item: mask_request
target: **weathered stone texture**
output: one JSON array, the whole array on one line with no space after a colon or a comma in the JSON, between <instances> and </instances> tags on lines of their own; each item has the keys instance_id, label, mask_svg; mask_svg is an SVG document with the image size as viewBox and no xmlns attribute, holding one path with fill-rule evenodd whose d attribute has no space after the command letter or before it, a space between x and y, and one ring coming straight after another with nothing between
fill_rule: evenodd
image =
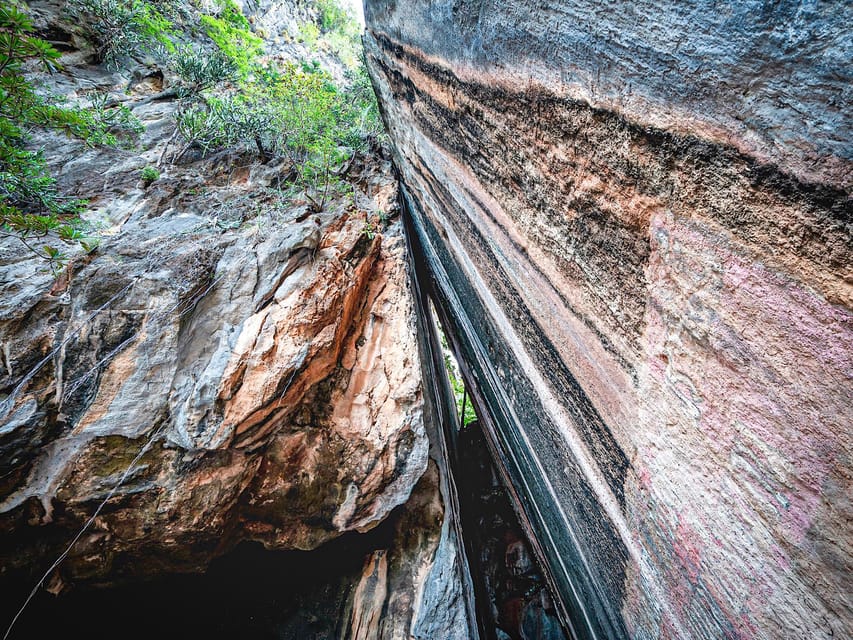
<instances>
[{"instance_id":1,"label":"weathered stone texture","mask_svg":"<svg viewBox=\"0 0 853 640\"><path fill-rule=\"evenodd\" d=\"M768 638L838 637L853 634L851 594L851 424L853 420L853 233L849 190L851 186L850 7L842 3L810 5L751 2L721 9L699 4L368 1L368 58L389 125L416 232L486 423L516 484L519 502L579 632L617 637Z\"/></svg>"},{"instance_id":2,"label":"weathered stone texture","mask_svg":"<svg viewBox=\"0 0 853 640\"><path fill-rule=\"evenodd\" d=\"M88 198L93 208L86 215L102 233L100 248L88 255L72 247L70 262L58 279L13 237L0 240L0 571L9 619L36 580L87 526L47 585L52 594L80 586L72 600L36 597L25 614L35 615L15 633L47 634L39 620L87 601L110 602L92 585L118 588L110 597L146 592L139 579L152 578L171 590L175 572L199 572L243 541L257 541L270 550L314 550L346 532L373 533L340 539L337 550L356 562L372 546L361 581L345 567L326 567L327 585L306 591L269 620L227 620L242 638L268 623L277 636L322 629L350 639L428 637L467 640L472 626L460 577L460 553L446 509L448 489L440 453L430 450L422 376L407 255L398 215L398 187L384 147L354 157L341 172L351 192L332 190L322 212L283 191L293 186L294 166L284 157L263 159L238 148L206 156L190 145L180 153L175 140L175 76L153 58L115 70L92 64L88 43L60 17L64 2L48 0L30 6L38 28L62 46L64 70L49 77L49 88L58 95L82 99L95 90L130 108L146 127L132 148L91 148L57 134L33 132L33 145L43 149L62 192ZM293 38L315 9L301 2L239 1L272 56L282 60L317 59L343 82L344 67L334 54L308 50ZM153 627L168 637L178 632L153 607ZM142 168L157 165L162 175L150 185L139 180ZM278 583L263 597L271 602L288 590ZM181 583L198 585L202 603L207 576ZM307 554L322 564L328 549ZM286 575L295 592L303 576ZM82 627L90 621L74 611Z\"/></svg>"},{"instance_id":3,"label":"weathered stone texture","mask_svg":"<svg viewBox=\"0 0 853 640\"><path fill-rule=\"evenodd\" d=\"M36 136L64 192L91 198L90 218L104 230L100 248L90 255L76 253L58 280L13 237L0 244L0 548L3 570L44 571L104 499L108 503L60 569L67 581L105 581L179 570L199 570L241 540L257 540L275 549L312 549L346 531L372 529L407 498L427 467L428 443L422 412L421 377L404 243L399 222L365 235L365 221L381 210L394 216L397 192L389 161L359 156L348 169L353 195L332 200L323 212L313 213L304 202L285 199L275 187L291 168L283 158L264 163L238 150L204 158L189 152L181 162L161 165L161 177L149 186L139 182L140 169L168 156L177 103L162 94L164 73L147 68L113 71L85 63L85 53L69 47L64 72L51 77L51 90L66 96L97 89L130 107L147 127L134 150L91 148L57 135ZM41 3L36 17L62 34L56 6Z\"/></svg>"},{"instance_id":4,"label":"weathered stone texture","mask_svg":"<svg viewBox=\"0 0 853 640\"><path fill-rule=\"evenodd\" d=\"M74 274L67 289L38 297L26 315L20 308L6 309L2 338L8 352L7 388L13 391L2 406L14 419L4 426L4 518L7 531L21 518L71 531L114 484L149 437L153 444L69 564L68 571L97 547L101 553L143 557L162 544L162 562L180 568L203 567L215 551L244 538L258 539L275 548L313 548L343 531L371 528L404 501L426 467L428 445L421 415L420 379L401 236L363 236L364 212L354 209L293 220L264 240L255 229L222 233L204 218L187 214L146 219L137 232L134 220L87 265ZM25 549L12 545L5 550L18 556L11 565L32 561ZM311 233L317 237L316 247L300 247ZM36 371L34 364L47 354L48 361ZM109 575L109 564L94 570Z\"/></svg>"}]
</instances>

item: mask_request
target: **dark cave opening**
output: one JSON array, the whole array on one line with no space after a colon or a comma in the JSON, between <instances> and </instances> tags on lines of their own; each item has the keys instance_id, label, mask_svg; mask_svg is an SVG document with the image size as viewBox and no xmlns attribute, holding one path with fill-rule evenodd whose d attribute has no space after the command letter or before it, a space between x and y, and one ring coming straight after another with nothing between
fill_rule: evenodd
<instances>
[{"instance_id":1,"label":"dark cave opening","mask_svg":"<svg viewBox=\"0 0 853 640\"><path fill-rule=\"evenodd\" d=\"M259 543L244 543L214 561L205 573L164 575L153 580L122 584L105 588L75 587L57 596L40 589L17 622L10 637L18 639L56 637L103 639L197 638L244 638L256 640L323 640L345 637L352 591L358 583L365 560L375 551L386 549L393 544L395 521L400 514L396 512L377 528L365 534L349 533L312 551L267 551ZM7 575L1 579L3 620L10 621L32 587L33 580L21 575Z\"/></svg>"}]
</instances>

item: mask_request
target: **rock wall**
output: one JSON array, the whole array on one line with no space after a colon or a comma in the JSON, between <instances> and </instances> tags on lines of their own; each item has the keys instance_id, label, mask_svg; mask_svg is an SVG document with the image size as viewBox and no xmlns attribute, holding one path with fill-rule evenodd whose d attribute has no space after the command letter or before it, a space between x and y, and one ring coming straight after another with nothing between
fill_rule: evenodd
<instances>
[{"instance_id":1,"label":"rock wall","mask_svg":"<svg viewBox=\"0 0 853 640\"><path fill-rule=\"evenodd\" d=\"M853 232L851 228L850 5L749 2L722 7L698 3L564 3L370 0L366 3L368 59L393 142L416 245L432 278L428 286L457 350L485 426L514 485L517 505L556 586L564 619L579 637L688 638L821 638L853 635L851 588L851 463L853 408Z\"/></svg>"},{"instance_id":2,"label":"rock wall","mask_svg":"<svg viewBox=\"0 0 853 640\"><path fill-rule=\"evenodd\" d=\"M35 2L32 10L39 28L62 43L64 69L46 81L53 93L83 100L93 91L129 108L145 124L142 136L127 148L91 148L57 134L33 133L33 144L43 149L62 192L88 198L93 209L86 215L101 232L101 245L92 253L75 252L58 278L15 238L0 238L0 583L6 596L0 614L10 621L36 581L67 548L70 553L45 582L51 593L77 591L75 602L97 610L124 592L157 601L138 581L152 578L173 589L175 572L200 572L242 542L255 541L270 550L313 550L345 533L368 532L387 520L392 532L353 546L345 566L360 562L366 544L373 544L362 575L332 574L335 593L319 587L299 597L302 617L342 615L322 623L354 640L408 637L429 618L446 638L467 638L466 603L459 584L456 541L451 538L439 454L431 452L406 248L399 219L397 184L385 151L357 155L342 174L352 190L334 194L321 212L283 190L293 171L287 158L265 159L236 148L206 156L197 150L176 154L174 115L179 106L170 69L150 57L116 70L92 64L87 46L60 17L62 3ZM298 59L299 45L281 41L305 12L301 4L245 3L274 56ZM15 632L42 637L68 604L51 604L38 596L30 620ZM175 637L181 627L156 618L129 633ZM139 179L143 167L158 165L161 175L150 184ZM84 590L92 585L125 589L100 598ZM252 633L256 622L231 620L225 626ZM295 605L269 622L284 625ZM184 582L205 591L203 577Z\"/></svg>"},{"instance_id":3,"label":"rock wall","mask_svg":"<svg viewBox=\"0 0 853 640\"><path fill-rule=\"evenodd\" d=\"M7 532L25 522L73 531L108 493L150 439L150 446L66 568L90 556L97 573L111 572L102 555L146 556L158 547L161 566L149 565L150 570L203 567L215 549L224 549L243 537L262 541L274 548L311 549L344 531L369 529L405 500L426 467L428 444L421 414L420 378L414 339L414 322L401 235L364 236L364 211L354 207L310 215L298 207L282 214L275 230L265 234L253 225L224 231L205 215L174 208L188 187L176 178L165 178L137 199L132 216L92 259L73 265L67 281L55 284L38 260L11 259L22 277L6 279L2 331L5 359L3 524ZM239 186L203 187L208 206L221 197L240 215ZM8 566L33 561L31 554L10 544L6 549ZM393 197L393 182L388 182L383 195Z\"/></svg>"}]
</instances>

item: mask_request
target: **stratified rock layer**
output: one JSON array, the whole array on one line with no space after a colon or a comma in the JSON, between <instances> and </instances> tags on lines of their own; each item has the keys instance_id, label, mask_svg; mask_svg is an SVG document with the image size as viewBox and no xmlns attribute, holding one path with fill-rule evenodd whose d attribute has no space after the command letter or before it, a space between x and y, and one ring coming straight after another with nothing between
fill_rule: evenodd
<instances>
[{"instance_id":1,"label":"stratified rock layer","mask_svg":"<svg viewBox=\"0 0 853 640\"><path fill-rule=\"evenodd\" d=\"M851 424L853 420L853 237L851 233L850 56L850 6L743 3L721 10L709 6L600 3L399 2L376 0L367 3L369 61L393 140L417 243L432 278L432 291L456 345L483 419L517 490L518 502L562 600L563 614L582 637L799 638L851 636Z\"/></svg>"}]
</instances>

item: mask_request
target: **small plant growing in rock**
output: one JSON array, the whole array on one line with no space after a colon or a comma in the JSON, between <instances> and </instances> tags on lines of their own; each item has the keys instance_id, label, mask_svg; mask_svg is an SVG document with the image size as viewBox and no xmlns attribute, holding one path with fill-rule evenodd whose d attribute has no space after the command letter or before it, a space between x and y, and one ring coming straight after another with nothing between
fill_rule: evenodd
<instances>
[{"instance_id":1,"label":"small plant growing in rock","mask_svg":"<svg viewBox=\"0 0 853 640\"><path fill-rule=\"evenodd\" d=\"M367 219L364 224L361 231L362 235L366 237L369 240L373 240L377 232L376 228L373 222L372 222Z\"/></svg>"},{"instance_id":2,"label":"small plant growing in rock","mask_svg":"<svg viewBox=\"0 0 853 640\"><path fill-rule=\"evenodd\" d=\"M172 57L172 65L181 79L182 85L180 92L182 97L196 97L203 92L213 88L221 83L234 78L237 70L233 62L218 49L209 51L194 45L187 45L176 50Z\"/></svg>"},{"instance_id":3,"label":"small plant growing in rock","mask_svg":"<svg viewBox=\"0 0 853 640\"><path fill-rule=\"evenodd\" d=\"M373 240L376 235L386 230L388 218L382 211L378 211L375 216L368 212L365 213L365 221L362 230L362 234L370 240Z\"/></svg>"},{"instance_id":4,"label":"small plant growing in rock","mask_svg":"<svg viewBox=\"0 0 853 640\"><path fill-rule=\"evenodd\" d=\"M141 177L142 181L146 187L150 186L153 182L157 181L160 177L160 173L155 167L151 166L147 166L141 170Z\"/></svg>"}]
</instances>

